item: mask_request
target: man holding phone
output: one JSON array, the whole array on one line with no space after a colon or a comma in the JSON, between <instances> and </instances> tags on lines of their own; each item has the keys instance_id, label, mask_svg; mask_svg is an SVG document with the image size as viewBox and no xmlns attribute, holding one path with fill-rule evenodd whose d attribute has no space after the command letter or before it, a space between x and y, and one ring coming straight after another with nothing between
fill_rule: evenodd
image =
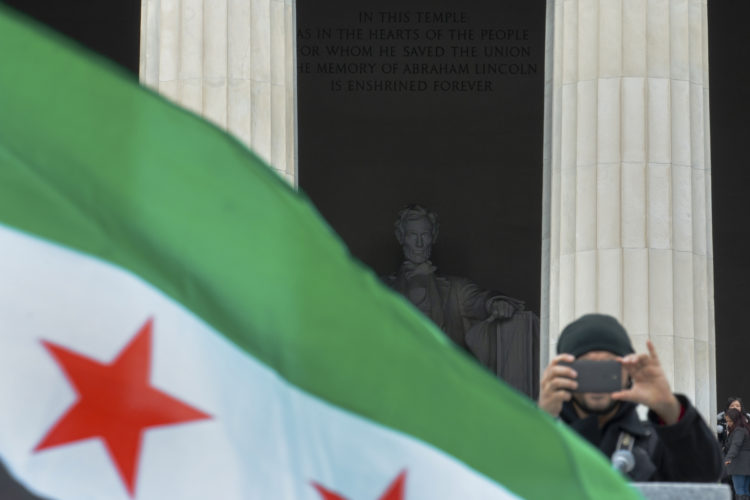
<instances>
[{"instance_id":1,"label":"man holding phone","mask_svg":"<svg viewBox=\"0 0 750 500\"><path fill-rule=\"evenodd\" d=\"M647 341L648 354L636 354L625 330L615 318L600 314L588 314L569 324L560 335L557 345L558 355L552 359L542 375L538 405L553 416L561 419L618 465L622 456L627 458L618 467L632 479L638 481L670 481L715 482L720 478L722 469L720 448L711 431L685 396L673 394L652 343ZM641 421L636 411L637 404L644 404L649 410L648 421Z\"/></svg>"}]
</instances>

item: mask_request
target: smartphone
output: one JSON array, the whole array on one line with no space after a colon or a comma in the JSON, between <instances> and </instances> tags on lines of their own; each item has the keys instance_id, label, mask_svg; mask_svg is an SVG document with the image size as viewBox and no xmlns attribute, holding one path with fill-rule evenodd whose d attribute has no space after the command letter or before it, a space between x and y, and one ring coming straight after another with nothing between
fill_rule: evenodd
<instances>
[{"instance_id":1,"label":"smartphone","mask_svg":"<svg viewBox=\"0 0 750 500\"><path fill-rule=\"evenodd\" d=\"M622 372L620 363L613 360L596 361L583 359L584 360L577 360L571 363L564 362L558 363L561 365L569 366L575 370L578 374L577 380L578 386L575 392L609 393L618 391L622 389Z\"/></svg>"}]
</instances>

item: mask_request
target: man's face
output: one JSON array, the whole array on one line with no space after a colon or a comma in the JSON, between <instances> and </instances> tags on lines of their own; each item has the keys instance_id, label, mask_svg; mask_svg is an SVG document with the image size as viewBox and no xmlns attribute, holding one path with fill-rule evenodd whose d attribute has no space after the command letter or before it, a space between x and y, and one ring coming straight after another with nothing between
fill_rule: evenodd
<instances>
[{"instance_id":1,"label":"man's face","mask_svg":"<svg viewBox=\"0 0 750 500\"><path fill-rule=\"evenodd\" d=\"M599 411L606 410L613 402L610 393L573 393L573 398L582 403L586 407L592 410ZM607 351L591 351L578 357L577 359L584 359L597 361L614 360L619 356ZM627 374L624 368L622 368L622 387L625 388L627 381Z\"/></svg>"},{"instance_id":2,"label":"man's face","mask_svg":"<svg viewBox=\"0 0 750 500\"><path fill-rule=\"evenodd\" d=\"M430 256L432 243L432 224L424 217L407 220L404 224L403 242L402 245L405 259L415 264L420 264L428 260Z\"/></svg>"},{"instance_id":3,"label":"man's face","mask_svg":"<svg viewBox=\"0 0 750 500\"><path fill-rule=\"evenodd\" d=\"M729 409L735 409L741 412L742 408L740 403L737 399L730 404Z\"/></svg>"}]
</instances>

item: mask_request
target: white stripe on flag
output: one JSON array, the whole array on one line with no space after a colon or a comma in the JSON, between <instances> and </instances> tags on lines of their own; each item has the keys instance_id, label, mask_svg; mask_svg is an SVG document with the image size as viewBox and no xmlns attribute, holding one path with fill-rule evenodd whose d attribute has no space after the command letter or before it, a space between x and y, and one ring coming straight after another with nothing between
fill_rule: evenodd
<instances>
[{"instance_id":1,"label":"white stripe on flag","mask_svg":"<svg viewBox=\"0 0 750 500\"><path fill-rule=\"evenodd\" d=\"M130 498L101 440L92 439L32 452L35 446L76 400L76 391L40 340L53 342L105 364L112 361L148 319L153 318L151 385L213 418L146 429L136 475L135 499L321 499L311 484L311 480L352 500L377 500L401 471L407 471L405 499L516 498L511 493L444 453L424 443L344 411L303 392L236 347L194 315L134 275L111 265L0 225L0 371L0 455L15 476L38 493L61 499L126 499Z\"/></svg>"}]
</instances>

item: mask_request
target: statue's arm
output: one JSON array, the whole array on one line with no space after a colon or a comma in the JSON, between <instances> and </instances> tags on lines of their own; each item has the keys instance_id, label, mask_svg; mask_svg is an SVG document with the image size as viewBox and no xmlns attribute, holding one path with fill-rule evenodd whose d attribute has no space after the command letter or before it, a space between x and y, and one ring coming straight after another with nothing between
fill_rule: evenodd
<instances>
[{"instance_id":1,"label":"statue's arm","mask_svg":"<svg viewBox=\"0 0 750 500\"><path fill-rule=\"evenodd\" d=\"M502 295L497 295L490 298L488 302L487 307L490 312L490 316L494 319L506 319L512 317L517 311L521 311L525 309L525 303L522 301Z\"/></svg>"},{"instance_id":2,"label":"statue's arm","mask_svg":"<svg viewBox=\"0 0 750 500\"><path fill-rule=\"evenodd\" d=\"M503 319L511 317L516 311L525 309L522 301L503 295L498 292L489 290L484 290L469 280L462 278L453 278L458 286L459 302L461 306L461 312L464 317L477 320L483 320L493 316L498 319Z\"/></svg>"},{"instance_id":3,"label":"statue's arm","mask_svg":"<svg viewBox=\"0 0 750 500\"><path fill-rule=\"evenodd\" d=\"M463 317L476 320L482 320L488 318L490 313L487 309L486 305L492 294L488 291L482 289L468 279L453 277L449 278L457 296L461 314Z\"/></svg>"}]
</instances>

